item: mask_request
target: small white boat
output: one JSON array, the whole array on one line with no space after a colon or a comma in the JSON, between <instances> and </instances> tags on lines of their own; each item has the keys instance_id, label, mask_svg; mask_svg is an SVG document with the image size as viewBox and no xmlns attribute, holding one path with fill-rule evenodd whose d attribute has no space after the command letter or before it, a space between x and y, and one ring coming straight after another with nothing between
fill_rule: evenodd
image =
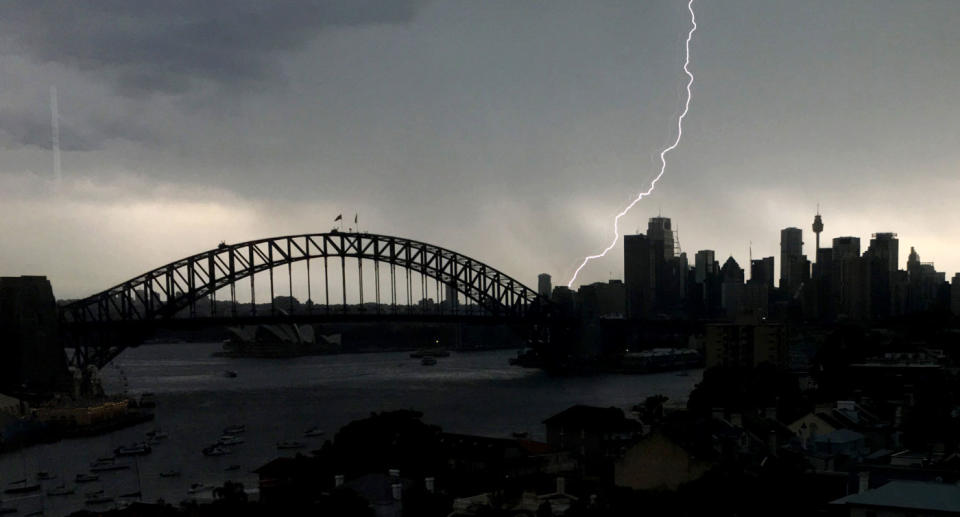
<instances>
[{"instance_id":1,"label":"small white boat","mask_svg":"<svg viewBox=\"0 0 960 517\"><path fill-rule=\"evenodd\" d=\"M125 463L113 463L109 464L95 465L90 468L90 471L96 473L112 471L126 470L130 468L130 465Z\"/></svg>"},{"instance_id":2,"label":"small white boat","mask_svg":"<svg viewBox=\"0 0 960 517\"><path fill-rule=\"evenodd\" d=\"M47 491L47 496L60 496L71 495L75 493L75 489L64 484L62 484Z\"/></svg>"},{"instance_id":3,"label":"small white boat","mask_svg":"<svg viewBox=\"0 0 960 517\"><path fill-rule=\"evenodd\" d=\"M191 485L189 491L188 489L188 494L195 494L210 490L213 488L202 483L195 483Z\"/></svg>"},{"instance_id":4,"label":"small white boat","mask_svg":"<svg viewBox=\"0 0 960 517\"><path fill-rule=\"evenodd\" d=\"M325 435L325 431L324 431L317 427L311 427L303 434L307 437L319 437Z\"/></svg>"},{"instance_id":5,"label":"small white boat","mask_svg":"<svg viewBox=\"0 0 960 517\"><path fill-rule=\"evenodd\" d=\"M113 497L105 495L100 490L101 494L88 494L86 497L85 504L92 505L110 503L114 501Z\"/></svg>"},{"instance_id":6,"label":"small white boat","mask_svg":"<svg viewBox=\"0 0 960 517\"><path fill-rule=\"evenodd\" d=\"M243 444L244 443L244 439L238 435L224 435L219 437L217 441L217 445L227 446Z\"/></svg>"},{"instance_id":7,"label":"small white boat","mask_svg":"<svg viewBox=\"0 0 960 517\"><path fill-rule=\"evenodd\" d=\"M3 492L9 494L25 494L35 492L41 490L40 483L29 484L26 480L20 480L9 484L7 489Z\"/></svg>"},{"instance_id":8,"label":"small white boat","mask_svg":"<svg viewBox=\"0 0 960 517\"><path fill-rule=\"evenodd\" d=\"M230 450L215 444L207 447L202 450L203 454L206 456L221 456L229 454Z\"/></svg>"},{"instance_id":9,"label":"small white boat","mask_svg":"<svg viewBox=\"0 0 960 517\"><path fill-rule=\"evenodd\" d=\"M246 426L242 424L238 425L232 425L227 427L223 430L222 434L227 435L232 435L241 434L246 431Z\"/></svg>"},{"instance_id":10,"label":"small white boat","mask_svg":"<svg viewBox=\"0 0 960 517\"><path fill-rule=\"evenodd\" d=\"M280 450L289 449L299 449L305 447L305 445L303 442L295 441L279 441L276 445L277 449L282 449Z\"/></svg>"},{"instance_id":11,"label":"small white boat","mask_svg":"<svg viewBox=\"0 0 960 517\"><path fill-rule=\"evenodd\" d=\"M162 440L168 438L168 434L162 431L158 428L150 431L146 433L148 439L156 441Z\"/></svg>"},{"instance_id":12,"label":"small white boat","mask_svg":"<svg viewBox=\"0 0 960 517\"><path fill-rule=\"evenodd\" d=\"M127 456L148 455L153 449L147 444L142 442L129 445L130 446L120 446L114 451L117 456Z\"/></svg>"}]
</instances>

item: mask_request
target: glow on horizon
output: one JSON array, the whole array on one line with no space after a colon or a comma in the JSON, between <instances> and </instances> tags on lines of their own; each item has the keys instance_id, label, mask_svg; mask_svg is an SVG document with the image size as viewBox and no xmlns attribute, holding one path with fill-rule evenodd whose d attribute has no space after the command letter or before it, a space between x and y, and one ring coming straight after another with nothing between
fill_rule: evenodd
<instances>
[{"instance_id":1,"label":"glow on horizon","mask_svg":"<svg viewBox=\"0 0 960 517\"><path fill-rule=\"evenodd\" d=\"M645 191L640 193L627 207L617 214L614 220L614 238L610 245L603 250L600 254L587 256L576 270L572 277L567 284L568 288L572 287L580 272L589 261L603 257L615 247L620 238L619 225L619 220L625 215L642 199L650 195L655 188L657 183L665 173L666 163L665 155L677 147L682 137L682 123L689 110L692 94L691 90L694 78L688 67L690 63L690 44L693 34L697 28L694 11L692 7L693 0L689 0L687 7L690 13L692 27L688 33L685 45L686 54L683 69L689 78L686 86L687 96L683 112L679 115L677 124L678 132L675 142L660 152L661 166L659 173L652 181L649 188Z\"/></svg>"}]
</instances>

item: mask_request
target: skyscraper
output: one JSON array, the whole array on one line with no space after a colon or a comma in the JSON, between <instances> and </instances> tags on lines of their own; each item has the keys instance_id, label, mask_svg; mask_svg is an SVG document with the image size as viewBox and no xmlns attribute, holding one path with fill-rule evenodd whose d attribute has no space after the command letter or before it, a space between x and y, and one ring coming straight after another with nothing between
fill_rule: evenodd
<instances>
[{"instance_id":1,"label":"skyscraper","mask_svg":"<svg viewBox=\"0 0 960 517\"><path fill-rule=\"evenodd\" d=\"M867 253L872 257L884 263L889 271L896 271L898 267L899 242L897 238L897 233L877 233L873 234Z\"/></svg>"},{"instance_id":2,"label":"skyscraper","mask_svg":"<svg viewBox=\"0 0 960 517\"><path fill-rule=\"evenodd\" d=\"M654 258L654 250L648 237L642 234L624 235L624 279L626 294L626 310L628 318L640 318L649 314L653 306L656 275L656 262Z\"/></svg>"},{"instance_id":3,"label":"skyscraper","mask_svg":"<svg viewBox=\"0 0 960 517\"><path fill-rule=\"evenodd\" d=\"M538 275L538 294L544 298L549 299L552 293L552 289L551 276L546 273L542 273Z\"/></svg>"},{"instance_id":4,"label":"skyscraper","mask_svg":"<svg viewBox=\"0 0 960 517\"><path fill-rule=\"evenodd\" d=\"M780 288L785 289L791 293L795 292L807 275L802 274L803 261L805 262L802 251L802 231L798 228L790 227L782 230L780 243L781 253Z\"/></svg>"},{"instance_id":5,"label":"skyscraper","mask_svg":"<svg viewBox=\"0 0 960 517\"><path fill-rule=\"evenodd\" d=\"M833 246L831 260L831 289L834 306L837 315L842 315L855 320L865 320L870 312L869 265L860 255L860 240L856 237L838 237L833 239Z\"/></svg>"},{"instance_id":6,"label":"skyscraper","mask_svg":"<svg viewBox=\"0 0 960 517\"><path fill-rule=\"evenodd\" d=\"M715 252L712 250L701 250L696 252L695 257L695 279L697 283L703 283L709 274L715 273L716 264L715 259Z\"/></svg>"},{"instance_id":7,"label":"skyscraper","mask_svg":"<svg viewBox=\"0 0 960 517\"><path fill-rule=\"evenodd\" d=\"M869 247L863 257L867 264L869 275L871 316L876 319L880 319L891 316L894 312L893 295L893 288L894 274L898 268L898 246L899 242L895 233L875 233L872 238Z\"/></svg>"},{"instance_id":8,"label":"skyscraper","mask_svg":"<svg viewBox=\"0 0 960 517\"><path fill-rule=\"evenodd\" d=\"M751 270L750 283L767 285L770 290L774 287L775 258L771 256L760 259L755 259L751 261Z\"/></svg>"},{"instance_id":9,"label":"skyscraper","mask_svg":"<svg viewBox=\"0 0 960 517\"><path fill-rule=\"evenodd\" d=\"M670 218L658 216L649 219L647 233L647 237L655 248L662 247L662 255L664 260L669 260L675 256L675 240Z\"/></svg>"}]
</instances>

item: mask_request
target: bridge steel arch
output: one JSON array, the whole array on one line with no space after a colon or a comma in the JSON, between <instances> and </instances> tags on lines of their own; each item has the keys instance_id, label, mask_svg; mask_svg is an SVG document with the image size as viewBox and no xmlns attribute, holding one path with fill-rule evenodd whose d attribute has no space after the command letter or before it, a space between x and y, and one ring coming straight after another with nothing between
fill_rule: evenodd
<instances>
[{"instance_id":1,"label":"bridge steel arch","mask_svg":"<svg viewBox=\"0 0 960 517\"><path fill-rule=\"evenodd\" d=\"M61 329L75 351L71 360L75 366L104 366L126 347L137 344L157 326L169 321L187 318L227 321L241 317L257 316L255 275L266 271L270 278L270 311L265 316L283 315L284 309L275 305L274 272L285 268L291 301L293 297L293 263L306 261L308 299L312 301L310 264L313 259L323 260L326 305L308 305L307 312L329 311L329 258L340 259L343 292L341 310L347 310L346 258L358 259L360 306L363 306L363 260L389 265L391 272L391 307L397 308L395 267L401 267L445 286L449 285L480 308L482 315L517 321L535 320L545 315L547 302L529 287L489 265L448 249L412 239L384 235L333 231L328 233L294 235L261 239L234 244L221 244L216 248L175 261L147 272L104 291L60 307ZM250 288L250 314L240 314L236 293L237 284L248 281ZM216 298L217 292L229 288L229 310L224 315ZM375 268L376 312L380 313L380 271ZM198 310L198 304L209 303L209 311ZM410 277L408 272L406 292L410 294Z\"/></svg>"}]
</instances>

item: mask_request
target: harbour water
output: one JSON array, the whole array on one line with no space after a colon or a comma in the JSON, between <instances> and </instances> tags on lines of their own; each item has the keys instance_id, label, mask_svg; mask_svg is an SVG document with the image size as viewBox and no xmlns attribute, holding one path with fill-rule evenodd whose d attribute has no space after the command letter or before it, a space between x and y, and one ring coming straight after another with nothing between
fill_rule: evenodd
<instances>
[{"instance_id":1,"label":"harbour water","mask_svg":"<svg viewBox=\"0 0 960 517\"><path fill-rule=\"evenodd\" d=\"M30 447L20 451L0 455L0 487L24 478L33 480L41 470L57 477L43 482L43 491L28 496L0 495L6 506L17 506L19 516L40 510L57 517L83 508L106 509L116 503L85 505L85 494L100 490L119 501L120 495L141 491L144 502L162 499L173 504L192 497L209 498L211 493L187 494L194 482L216 487L231 479L254 489L258 481L254 470L272 459L317 449L343 425L376 411L411 408L423 412L425 422L442 426L445 431L505 437L515 432L526 432L534 439L544 439L542 420L576 403L628 408L650 395L663 394L673 401L684 400L703 373L699 369L682 376L672 372L642 375L613 374L585 377L553 378L540 371L507 365L515 351L503 350L452 354L427 367L404 352L318 356L287 359L247 359L212 357L220 344L150 344L127 350L102 372L107 392L154 393L157 401L155 421L104 435ZM159 427L169 437L153 446L151 455L116 460L129 463L130 469L102 472L98 481L75 484L75 475L89 472L90 464L100 457L111 456L117 447L145 440L147 432ZM200 450L216 441L226 426L245 423L244 444L229 446L230 454L206 458ZM62 496L43 495L62 483L76 487L75 494ZM301 441L304 449L277 450L278 441ZM326 431L326 436L305 437L305 431L315 426ZM161 472L180 471L179 477L161 477ZM227 370L236 372L236 378L224 375Z\"/></svg>"}]
</instances>

